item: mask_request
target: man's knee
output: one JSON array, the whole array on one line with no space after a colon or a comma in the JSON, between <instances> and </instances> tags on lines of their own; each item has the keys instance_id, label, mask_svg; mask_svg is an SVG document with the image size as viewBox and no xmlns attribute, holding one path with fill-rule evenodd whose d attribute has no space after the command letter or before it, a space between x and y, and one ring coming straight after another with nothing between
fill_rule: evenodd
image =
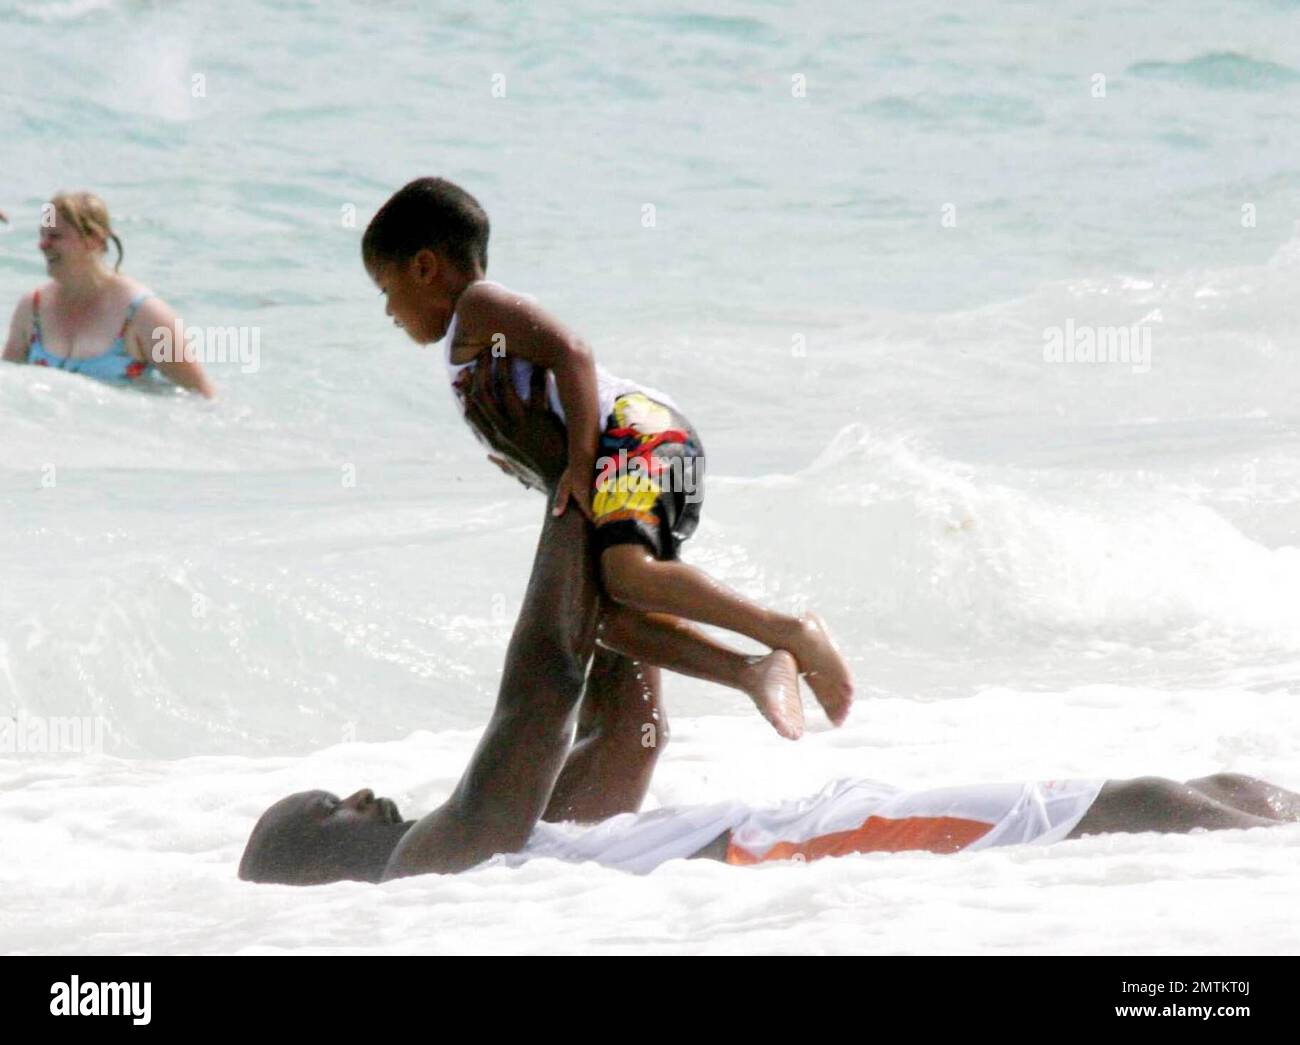
<instances>
[{"instance_id":1,"label":"man's knee","mask_svg":"<svg viewBox=\"0 0 1300 1045\"><path fill-rule=\"evenodd\" d=\"M624 650L626 639L632 634L640 619L640 614L620 604L607 594L601 598L600 616L597 627L597 644L606 650L621 654Z\"/></svg>"}]
</instances>

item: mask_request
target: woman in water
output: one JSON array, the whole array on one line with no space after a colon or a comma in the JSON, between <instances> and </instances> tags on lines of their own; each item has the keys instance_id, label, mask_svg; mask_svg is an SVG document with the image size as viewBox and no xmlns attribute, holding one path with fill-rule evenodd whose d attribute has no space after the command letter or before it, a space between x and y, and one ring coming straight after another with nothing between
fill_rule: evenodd
<instances>
[{"instance_id":1,"label":"woman in water","mask_svg":"<svg viewBox=\"0 0 1300 1045\"><path fill-rule=\"evenodd\" d=\"M169 306L136 281L119 273L123 254L122 243L112 229L105 202L90 192L58 194L50 202L53 223L42 229L39 243L52 281L20 299L12 318L2 359L62 369L120 385L140 380L153 366L174 383L211 398L214 388L198 361L185 361L183 351L175 361L154 360L152 332L162 327L174 333L170 344L181 345L179 320ZM116 265L110 271L105 260L110 239L117 249Z\"/></svg>"}]
</instances>

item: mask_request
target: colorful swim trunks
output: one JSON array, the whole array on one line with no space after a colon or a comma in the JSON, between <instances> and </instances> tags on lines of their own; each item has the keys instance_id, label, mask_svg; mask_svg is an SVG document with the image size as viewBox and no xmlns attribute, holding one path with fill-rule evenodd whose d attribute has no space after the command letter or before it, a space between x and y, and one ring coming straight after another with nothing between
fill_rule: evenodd
<instances>
[{"instance_id":1,"label":"colorful swim trunks","mask_svg":"<svg viewBox=\"0 0 1300 1045\"><path fill-rule=\"evenodd\" d=\"M592 504L597 554L614 545L642 543L659 559L678 559L680 544L697 528L703 499L704 452L697 434L680 412L637 391L616 398L599 441Z\"/></svg>"}]
</instances>

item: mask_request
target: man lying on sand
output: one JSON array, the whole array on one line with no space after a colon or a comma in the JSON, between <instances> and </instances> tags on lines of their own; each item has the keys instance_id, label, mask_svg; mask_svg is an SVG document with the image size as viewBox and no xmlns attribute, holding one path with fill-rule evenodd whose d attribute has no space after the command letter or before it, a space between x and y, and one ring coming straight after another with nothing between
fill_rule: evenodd
<instances>
[{"instance_id":1,"label":"man lying on sand","mask_svg":"<svg viewBox=\"0 0 1300 1045\"><path fill-rule=\"evenodd\" d=\"M468 769L447 803L418 821L403 821L394 802L362 789L343 801L325 791L298 792L264 811L248 841L238 872L243 880L308 885L347 879L375 882L408 875L462 870L502 853L586 860L643 874L673 858L710 858L737 865L784 859L806 860L864 852L919 850L944 853L1013 844L1046 843L1094 834L1261 828L1300 820L1300 795L1250 777L1222 774L1181 783L1154 777L1123 781L1078 780L971 786L906 793L868 780L840 780L813 797L762 810L733 802L637 813L667 732L657 682L647 688L640 665L603 649L593 656L598 599L588 530L579 512L546 518L525 599L509 648L496 710ZM552 489L565 465L545 409L529 409L497 368L480 365L468 404L477 426L526 483ZM570 746L575 711L578 719L577 741Z\"/></svg>"}]
</instances>

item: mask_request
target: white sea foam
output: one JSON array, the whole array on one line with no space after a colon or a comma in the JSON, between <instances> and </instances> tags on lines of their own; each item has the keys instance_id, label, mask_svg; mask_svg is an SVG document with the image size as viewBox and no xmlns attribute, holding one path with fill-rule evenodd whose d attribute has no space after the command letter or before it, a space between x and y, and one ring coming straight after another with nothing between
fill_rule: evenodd
<instances>
[{"instance_id":1,"label":"white sea foam","mask_svg":"<svg viewBox=\"0 0 1300 1045\"><path fill-rule=\"evenodd\" d=\"M823 953L1291 953L1296 939L1290 899L1299 881L1300 826L1185 836L1114 836L966 855L882 854L747 870L698 861L674 861L646 877L544 859L516 869L490 865L459 876L432 876L377 886L349 883L308 889L248 885L234 875L247 832L263 807L293 791L322 788L344 794L366 785L395 799L406 817L426 811L448 794L476 739L474 732L441 731L389 743L336 745L300 758L193 758L171 761L27 757L0 762L0 827L12 855L1 868L0 951L35 953L752 953L801 951ZM920 787L950 783L1085 775L1132 776L1153 767L1187 778L1223 766L1297 785L1297 720L1292 695L1194 691L1160 694L1123 687L1098 687L1055 695L990 691L937 705L902 699L870 701L842 732L819 732L792 746L751 718L680 719L647 805L682 804L742 793L759 803L812 792L832 776L859 775Z\"/></svg>"}]
</instances>

